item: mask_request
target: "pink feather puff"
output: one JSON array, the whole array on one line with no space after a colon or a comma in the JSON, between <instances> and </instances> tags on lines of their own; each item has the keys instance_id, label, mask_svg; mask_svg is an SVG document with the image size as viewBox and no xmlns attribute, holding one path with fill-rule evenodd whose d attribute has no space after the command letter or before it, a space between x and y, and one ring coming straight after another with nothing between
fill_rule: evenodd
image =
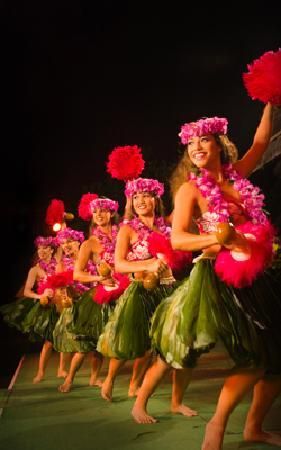
<instances>
[{"instance_id":1,"label":"pink feather puff","mask_svg":"<svg viewBox=\"0 0 281 450\"><path fill-rule=\"evenodd\" d=\"M187 265L191 263L192 259L192 252L181 251L179 250L175 250L172 248L170 240L161 234L157 232L152 232L148 239L148 249L152 256L156 257L158 253L164 254L165 259L168 264L173 271L178 271L182 269Z\"/></svg>"},{"instance_id":2,"label":"pink feather puff","mask_svg":"<svg viewBox=\"0 0 281 450\"><path fill-rule=\"evenodd\" d=\"M107 304L115 300L120 297L120 296L125 290L129 285L130 283L128 276L126 275L115 273L113 278L117 281L116 286L116 288L108 290L107 291L106 286L99 284L94 293L93 297L93 301L100 305L105 303Z\"/></svg>"},{"instance_id":3,"label":"pink feather puff","mask_svg":"<svg viewBox=\"0 0 281 450\"><path fill-rule=\"evenodd\" d=\"M235 228L244 234L253 235L255 240L251 239L250 235L248 241L250 249L250 254L248 259L240 261L233 258L230 250L223 248L219 253L216 259L215 270L220 279L229 285L239 288L250 286L257 276L261 274L272 261L273 251L274 227L268 222L263 225L255 225L250 222L246 223Z\"/></svg>"}]
</instances>

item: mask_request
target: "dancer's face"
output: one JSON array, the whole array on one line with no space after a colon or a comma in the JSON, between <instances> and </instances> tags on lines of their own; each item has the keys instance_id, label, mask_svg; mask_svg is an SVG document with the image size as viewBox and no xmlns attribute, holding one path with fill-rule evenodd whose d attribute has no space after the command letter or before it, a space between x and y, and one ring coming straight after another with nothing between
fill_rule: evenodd
<instances>
[{"instance_id":1,"label":"dancer's face","mask_svg":"<svg viewBox=\"0 0 281 450\"><path fill-rule=\"evenodd\" d=\"M107 209L101 208L97 208L97 209L93 211L93 219L94 223L98 226L105 226L109 224L110 223L111 215L110 211Z\"/></svg>"},{"instance_id":2,"label":"dancer's face","mask_svg":"<svg viewBox=\"0 0 281 450\"><path fill-rule=\"evenodd\" d=\"M53 250L52 249L50 246L39 245L37 251L39 259L43 260L47 260L46 261L50 259L52 255Z\"/></svg>"},{"instance_id":3,"label":"dancer's face","mask_svg":"<svg viewBox=\"0 0 281 450\"><path fill-rule=\"evenodd\" d=\"M70 240L65 240L61 245L63 251L65 255L70 257L77 253L79 249L79 245L80 245L78 241Z\"/></svg>"},{"instance_id":4,"label":"dancer's face","mask_svg":"<svg viewBox=\"0 0 281 450\"><path fill-rule=\"evenodd\" d=\"M144 216L148 216L153 214L155 209L155 199L150 193L146 192L138 192L134 194L133 199L133 207L137 215Z\"/></svg>"},{"instance_id":5,"label":"dancer's face","mask_svg":"<svg viewBox=\"0 0 281 450\"><path fill-rule=\"evenodd\" d=\"M216 140L214 136L210 134L198 137L194 137L190 139L187 145L188 154L191 161L194 165L200 168L206 168L214 162L220 161L220 153L221 149Z\"/></svg>"}]
</instances>

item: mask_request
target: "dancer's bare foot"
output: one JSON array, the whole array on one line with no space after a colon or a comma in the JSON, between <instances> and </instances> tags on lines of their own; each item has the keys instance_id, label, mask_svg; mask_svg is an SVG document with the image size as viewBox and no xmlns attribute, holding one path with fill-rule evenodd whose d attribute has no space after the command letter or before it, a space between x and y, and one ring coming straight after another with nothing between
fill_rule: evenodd
<instances>
[{"instance_id":1,"label":"dancer's bare foot","mask_svg":"<svg viewBox=\"0 0 281 450\"><path fill-rule=\"evenodd\" d=\"M255 430L245 429L244 432L244 440L248 442L262 442L273 445L281 447L281 435L277 433L270 432L266 432L261 430Z\"/></svg>"},{"instance_id":2,"label":"dancer's bare foot","mask_svg":"<svg viewBox=\"0 0 281 450\"><path fill-rule=\"evenodd\" d=\"M137 397L138 393L140 388L134 385L129 384L131 385L129 385L128 393L128 397L133 398L133 397Z\"/></svg>"},{"instance_id":3,"label":"dancer's bare foot","mask_svg":"<svg viewBox=\"0 0 281 450\"><path fill-rule=\"evenodd\" d=\"M57 378L66 378L68 374L67 371L60 369L58 369L57 374Z\"/></svg>"},{"instance_id":4,"label":"dancer's bare foot","mask_svg":"<svg viewBox=\"0 0 281 450\"><path fill-rule=\"evenodd\" d=\"M71 391L72 385L72 381L71 381L66 378L63 384L59 386L58 385L58 390L62 393L67 393Z\"/></svg>"},{"instance_id":5,"label":"dancer's bare foot","mask_svg":"<svg viewBox=\"0 0 281 450\"><path fill-rule=\"evenodd\" d=\"M177 405L171 406L171 412L175 413L176 414L181 414L188 417L197 416L198 414L198 412L194 410L183 404L181 404Z\"/></svg>"},{"instance_id":6,"label":"dancer's bare foot","mask_svg":"<svg viewBox=\"0 0 281 450\"><path fill-rule=\"evenodd\" d=\"M141 407L135 406L134 406L131 412L132 415L135 422L139 424L150 424L155 423L158 421L152 416L148 415L145 409Z\"/></svg>"},{"instance_id":7,"label":"dancer's bare foot","mask_svg":"<svg viewBox=\"0 0 281 450\"><path fill-rule=\"evenodd\" d=\"M43 380L44 378L44 373L37 373L37 374L33 379L33 384L37 384Z\"/></svg>"},{"instance_id":8,"label":"dancer's bare foot","mask_svg":"<svg viewBox=\"0 0 281 450\"><path fill-rule=\"evenodd\" d=\"M222 426L218 425L217 424L210 421L206 426L205 432L205 436L201 447L201 450L221 450L222 448L223 441L224 435L224 429Z\"/></svg>"},{"instance_id":9,"label":"dancer's bare foot","mask_svg":"<svg viewBox=\"0 0 281 450\"><path fill-rule=\"evenodd\" d=\"M112 401L112 397L113 383L111 380L106 378L104 382L102 384L101 390L101 394L102 398L110 402Z\"/></svg>"},{"instance_id":10,"label":"dancer's bare foot","mask_svg":"<svg viewBox=\"0 0 281 450\"><path fill-rule=\"evenodd\" d=\"M97 376L95 375L91 375L89 382L89 386L98 387L102 387L103 383L104 382L100 379L95 377Z\"/></svg>"}]
</instances>

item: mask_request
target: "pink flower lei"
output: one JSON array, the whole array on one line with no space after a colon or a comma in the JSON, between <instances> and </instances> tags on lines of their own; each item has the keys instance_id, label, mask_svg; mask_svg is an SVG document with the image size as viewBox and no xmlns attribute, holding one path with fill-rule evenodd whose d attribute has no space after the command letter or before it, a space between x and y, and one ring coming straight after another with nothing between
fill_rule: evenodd
<instances>
[{"instance_id":1,"label":"pink flower lei","mask_svg":"<svg viewBox=\"0 0 281 450\"><path fill-rule=\"evenodd\" d=\"M114 255L118 230L118 226L114 225L112 225L111 230L111 237L107 234L102 231L99 227L93 228L92 235L97 237L97 238L101 244L103 250L101 255L101 259L105 259L108 263L113 264L114 262Z\"/></svg>"},{"instance_id":2,"label":"pink flower lei","mask_svg":"<svg viewBox=\"0 0 281 450\"><path fill-rule=\"evenodd\" d=\"M258 187L254 187L250 181L240 176L237 171L233 168L231 164L223 165L223 174L225 178L232 182L235 190L239 192L242 206L244 209L246 214L253 224L264 224L267 222L267 218L262 209L264 204L264 196ZM224 199L221 191L215 180L206 169L201 169L199 176L192 172L189 177L190 180L194 180L201 193L208 201L209 212L215 213L215 222L228 222L230 218L227 201Z\"/></svg>"},{"instance_id":3,"label":"pink flower lei","mask_svg":"<svg viewBox=\"0 0 281 450\"><path fill-rule=\"evenodd\" d=\"M41 259L38 260L38 264L41 269L44 270L44 271L47 275L51 275L55 273L57 263L55 259L56 258L51 258L50 261L47 262Z\"/></svg>"},{"instance_id":4,"label":"pink flower lei","mask_svg":"<svg viewBox=\"0 0 281 450\"><path fill-rule=\"evenodd\" d=\"M129 221L125 221L120 225L128 225L135 230L138 235L138 239L141 241L146 239L148 235L150 235L154 230L150 228L146 225L137 217L135 217L135 218ZM154 225L161 234L169 238L170 237L171 229L165 222L163 217L156 217L154 221Z\"/></svg>"}]
</instances>

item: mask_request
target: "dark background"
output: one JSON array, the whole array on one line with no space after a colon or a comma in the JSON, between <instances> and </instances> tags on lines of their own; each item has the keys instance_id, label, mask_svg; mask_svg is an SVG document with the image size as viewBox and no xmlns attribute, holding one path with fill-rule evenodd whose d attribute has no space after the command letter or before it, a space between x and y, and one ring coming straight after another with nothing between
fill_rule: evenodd
<instances>
[{"instance_id":1,"label":"dark background","mask_svg":"<svg viewBox=\"0 0 281 450\"><path fill-rule=\"evenodd\" d=\"M237 145L241 155L249 147L263 108L262 103L249 99L242 81L242 73L247 71L247 65L267 51L276 51L281 45L280 15L273 9L261 9L256 5L248 15L237 2L232 6L228 3L221 6L214 1L199 6L175 1L166 6L156 3L108 1L104 2L41 2L23 1L1 3L2 45L1 55L2 75L2 166L1 187L2 207L1 236L5 251L1 303L12 301L27 275L34 249L33 242L36 236L47 232L44 220L46 209L52 198L63 199L66 210L77 214L77 208L81 195L90 191L119 200L122 209L124 205L123 183L109 178L105 168L108 153L117 145L138 145L142 147L146 166L143 176L157 177L166 184L165 202L168 214L171 207L167 179L182 150L179 142L178 133L183 123L205 116L226 116L229 120L229 136ZM26 340L1 323L1 335L7 357L6 369L20 352L18 341L29 348ZM269 193L276 184L281 171L279 163L278 170L271 165L269 171L256 174L256 181ZM86 231L86 224L76 218L72 226ZM276 216L276 206L272 202L269 207ZM16 336L17 345L7 343L7 339L12 343Z\"/></svg>"}]
</instances>

